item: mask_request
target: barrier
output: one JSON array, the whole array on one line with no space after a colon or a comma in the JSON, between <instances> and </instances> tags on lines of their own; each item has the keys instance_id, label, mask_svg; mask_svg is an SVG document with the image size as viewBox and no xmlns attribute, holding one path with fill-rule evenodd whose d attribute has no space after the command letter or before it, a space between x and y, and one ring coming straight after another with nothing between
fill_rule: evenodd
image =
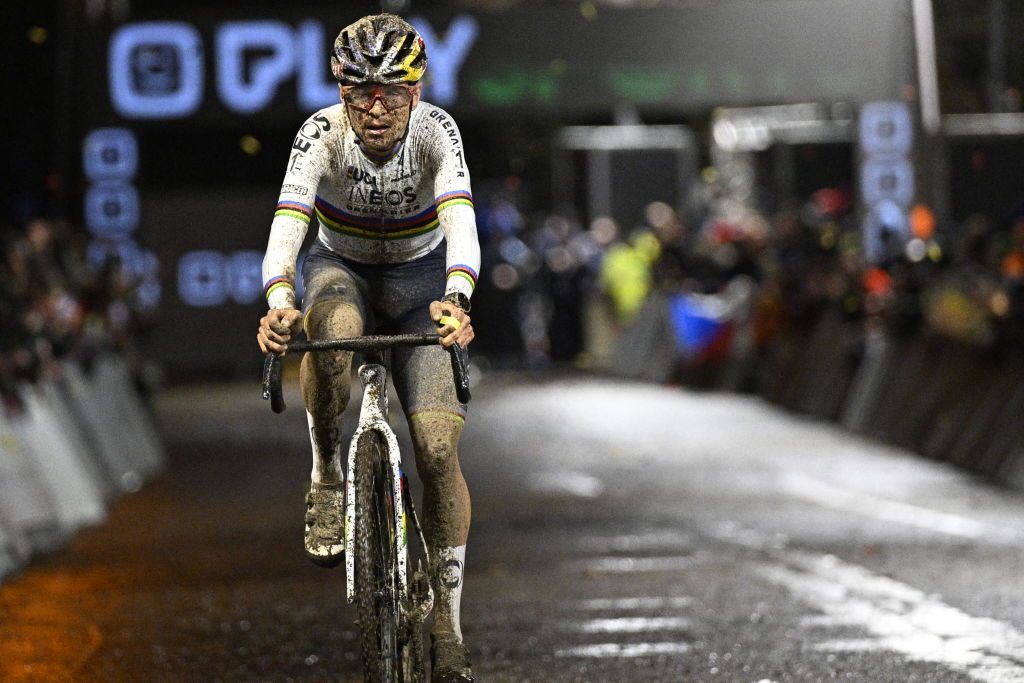
<instances>
[{"instance_id":1,"label":"barrier","mask_svg":"<svg viewBox=\"0 0 1024 683\"><path fill-rule=\"evenodd\" d=\"M879 392L888 357L888 340L880 330L869 330L865 335L863 344L862 359L853 377L839 420L842 425L853 432L864 433L868 425L873 399Z\"/></svg>"},{"instance_id":2,"label":"barrier","mask_svg":"<svg viewBox=\"0 0 1024 683\"><path fill-rule=\"evenodd\" d=\"M129 460L144 480L158 473L164 467L165 457L162 445L151 417L145 410L140 400L129 371L123 359L109 354L98 359L93 370L96 392L106 400L99 402L109 407L107 415L112 424L121 427L129 444Z\"/></svg>"},{"instance_id":3,"label":"barrier","mask_svg":"<svg viewBox=\"0 0 1024 683\"><path fill-rule=\"evenodd\" d=\"M1011 485L1024 488L1024 382L1024 358L1005 350L971 347L925 329L911 330L907 320L901 322L903 334L894 334L881 322L846 318L831 308L816 315L792 319L761 354L752 353L752 330L745 327L747 312L737 306L728 320L733 331L727 361L693 369L688 364L694 358L686 352L699 347L710 326L687 326L700 312L674 310L671 299L655 292L650 296L634 323L622 332L609 370L615 374L658 382L681 380L689 385L734 390L749 384L768 400L800 413L835 421L851 431L941 460Z\"/></svg>"},{"instance_id":4,"label":"barrier","mask_svg":"<svg viewBox=\"0 0 1024 683\"><path fill-rule=\"evenodd\" d=\"M121 358L111 355L97 358L88 373L72 361L63 363L61 379L17 387L18 405L0 409L0 581L20 569L35 554L56 549L78 529L104 522L107 505L119 494L135 490L162 469L166 458L155 426L138 395L127 367Z\"/></svg>"},{"instance_id":5,"label":"barrier","mask_svg":"<svg viewBox=\"0 0 1024 683\"><path fill-rule=\"evenodd\" d=\"M62 529L73 531L80 527L100 523L105 517L103 497L89 468L84 465L75 445L60 429L60 421L44 397L44 389L33 386L21 388L20 399L25 408L25 418L15 423L17 430L20 422L20 431L41 475L41 480L56 510L58 522Z\"/></svg>"},{"instance_id":6,"label":"barrier","mask_svg":"<svg viewBox=\"0 0 1024 683\"><path fill-rule=\"evenodd\" d=\"M0 410L0 518L15 539L19 552L27 557L34 550L48 550L56 547L63 535L54 506L49 497L49 492L42 484L39 472L24 440L15 425L18 416L12 417Z\"/></svg>"},{"instance_id":7,"label":"barrier","mask_svg":"<svg viewBox=\"0 0 1024 683\"><path fill-rule=\"evenodd\" d=\"M671 379L679 360L679 353L673 338L673 331L668 316L668 309L665 297L655 292L648 299L633 323L626 327L616 345L609 372L619 376L656 382L665 382Z\"/></svg>"},{"instance_id":8,"label":"barrier","mask_svg":"<svg viewBox=\"0 0 1024 683\"><path fill-rule=\"evenodd\" d=\"M826 312L811 325L793 326L777 336L764 358L758 391L768 400L800 412L835 420L851 431L915 451L1017 487L1024 487L1024 392L1024 359L994 350L974 348L925 332L914 336L896 337L879 326L860 332L861 323L845 323L836 315Z\"/></svg>"},{"instance_id":9,"label":"barrier","mask_svg":"<svg viewBox=\"0 0 1024 683\"><path fill-rule=\"evenodd\" d=\"M17 455L16 451L18 443L14 437L6 432L4 425L0 423L0 581L15 571L27 560L29 553L29 542L24 530L16 525L15 521L20 513L18 506L21 501L15 498L21 494L18 477L19 473L15 459Z\"/></svg>"},{"instance_id":10,"label":"barrier","mask_svg":"<svg viewBox=\"0 0 1024 683\"><path fill-rule=\"evenodd\" d=\"M23 553L19 549L12 534L0 520L0 581L16 571L20 568L24 561Z\"/></svg>"},{"instance_id":11,"label":"barrier","mask_svg":"<svg viewBox=\"0 0 1024 683\"><path fill-rule=\"evenodd\" d=\"M1024 422L1021 418L1024 413L1024 369L1015 361L1015 371L1011 375L1016 382L1013 392L1007 396L993 428L993 435L981 456L986 468L996 472L999 477L1019 487L1024 488L1024 458L1020 452L1021 446L1024 442Z\"/></svg>"},{"instance_id":12,"label":"barrier","mask_svg":"<svg viewBox=\"0 0 1024 683\"><path fill-rule=\"evenodd\" d=\"M116 397L105 394L93 377L88 377L75 363L67 362L63 368L66 389L89 432L96 443L100 466L115 489L121 492L131 492L138 489L143 477L138 465L134 462L132 442L126 428L128 420L119 420Z\"/></svg>"}]
</instances>

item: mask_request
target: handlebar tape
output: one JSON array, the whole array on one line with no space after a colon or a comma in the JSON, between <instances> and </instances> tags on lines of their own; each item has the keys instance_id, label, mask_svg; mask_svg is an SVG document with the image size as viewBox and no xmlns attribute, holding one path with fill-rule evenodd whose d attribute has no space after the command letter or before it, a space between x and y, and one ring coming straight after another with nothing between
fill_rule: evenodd
<instances>
[{"instance_id":1,"label":"handlebar tape","mask_svg":"<svg viewBox=\"0 0 1024 683\"><path fill-rule=\"evenodd\" d=\"M449 349L457 399L464 404L468 404L471 399L467 368L467 355L465 350L456 342Z\"/></svg>"},{"instance_id":2,"label":"handlebar tape","mask_svg":"<svg viewBox=\"0 0 1024 683\"><path fill-rule=\"evenodd\" d=\"M273 412L280 413L286 409L282 387L282 378L281 357L272 352L266 355L263 372L263 391L262 395L264 400L270 400Z\"/></svg>"}]
</instances>

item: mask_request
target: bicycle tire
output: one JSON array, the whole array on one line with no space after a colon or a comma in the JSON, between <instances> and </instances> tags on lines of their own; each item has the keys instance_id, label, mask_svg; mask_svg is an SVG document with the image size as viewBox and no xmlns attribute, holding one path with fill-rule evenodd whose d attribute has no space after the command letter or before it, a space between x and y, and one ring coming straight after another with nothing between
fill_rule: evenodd
<instances>
[{"instance_id":1,"label":"bicycle tire","mask_svg":"<svg viewBox=\"0 0 1024 683\"><path fill-rule=\"evenodd\" d=\"M396 640L398 633L398 619L392 539L394 532L392 507L394 503L386 477L388 469L385 459L386 450L381 435L374 431L368 431L361 436L357 452L356 503L357 512L355 542L356 599L363 660L364 678L367 683L390 682L396 680Z\"/></svg>"}]
</instances>

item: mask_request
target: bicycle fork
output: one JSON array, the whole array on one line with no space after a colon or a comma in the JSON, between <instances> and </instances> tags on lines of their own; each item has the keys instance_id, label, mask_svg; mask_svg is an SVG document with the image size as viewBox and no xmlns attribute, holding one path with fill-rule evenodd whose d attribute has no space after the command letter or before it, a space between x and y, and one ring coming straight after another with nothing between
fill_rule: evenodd
<instances>
[{"instance_id":1,"label":"bicycle fork","mask_svg":"<svg viewBox=\"0 0 1024 683\"><path fill-rule=\"evenodd\" d=\"M387 446L388 467L394 499L395 528L400 531L395 538L398 576L398 583L402 592L398 601L405 616L415 623L420 623L432 609L434 593L420 566L415 574L415 581L410 582L408 574L408 523L406 508L410 511L414 528L420 539L429 566L429 551L412 499L402 467L397 437L388 422L388 400L385 382L386 371L383 365L369 363L359 367L359 375L364 391L358 427L352 438L349 450L345 491L346 495L345 553L347 601L351 604L355 599L355 575L354 566L355 528L357 523L355 487L356 477L369 475L357 469L357 453L361 437L369 431L377 431L384 439Z\"/></svg>"}]
</instances>

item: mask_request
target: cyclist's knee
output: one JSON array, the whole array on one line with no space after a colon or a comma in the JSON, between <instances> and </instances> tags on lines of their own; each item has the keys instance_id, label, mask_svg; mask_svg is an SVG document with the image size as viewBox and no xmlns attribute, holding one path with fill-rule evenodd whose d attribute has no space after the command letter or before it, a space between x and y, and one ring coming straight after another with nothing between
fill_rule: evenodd
<instances>
[{"instance_id":1,"label":"cyclist's knee","mask_svg":"<svg viewBox=\"0 0 1024 683\"><path fill-rule=\"evenodd\" d=\"M339 299L328 299L315 301L308 309L304 318L304 328L308 339L327 339L359 336L362 332L363 320L359 310L350 302ZM333 384L340 382L347 390L349 370L353 353L343 351L332 351L307 354L303 361L303 385L312 382L329 382Z\"/></svg>"},{"instance_id":2,"label":"cyclist's knee","mask_svg":"<svg viewBox=\"0 0 1024 683\"><path fill-rule=\"evenodd\" d=\"M362 316L357 307L347 300L336 298L329 298L316 301L309 306L304 317L304 327L307 337L311 339L320 339L358 336L362 333L363 323Z\"/></svg>"},{"instance_id":3,"label":"cyclist's knee","mask_svg":"<svg viewBox=\"0 0 1024 683\"><path fill-rule=\"evenodd\" d=\"M410 432L414 447L419 474L423 478L443 477L458 468L457 446L465 420L460 416L445 412L418 412L409 419Z\"/></svg>"}]
</instances>

